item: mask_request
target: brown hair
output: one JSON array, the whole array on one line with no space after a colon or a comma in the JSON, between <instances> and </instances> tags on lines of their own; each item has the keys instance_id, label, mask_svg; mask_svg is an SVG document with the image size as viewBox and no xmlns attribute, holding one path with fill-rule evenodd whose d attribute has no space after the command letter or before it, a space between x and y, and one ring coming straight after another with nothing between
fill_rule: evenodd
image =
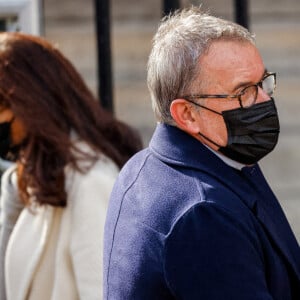
<instances>
[{"instance_id":1,"label":"brown hair","mask_svg":"<svg viewBox=\"0 0 300 300\"><path fill-rule=\"evenodd\" d=\"M81 152L71 140L71 132L75 132L77 136L97 152L103 153L110 158L120 167L136 152L142 148L141 139L136 132L125 124L118 121L108 112L103 109L89 90L81 77L69 61L54 47L42 38L19 33L0 33L0 102L11 109L16 117L21 120L28 133L25 146L21 152L17 162L19 175L19 188L21 198L25 204L29 202L28 186L37 202L42 204L46 203L56 206L66 206L66 193L64 189L64 167L69 164L76 169L83 172L78 166L78 153L81 158L88 159L92 164L99 157Z\"/></svg>"}]
</instances>

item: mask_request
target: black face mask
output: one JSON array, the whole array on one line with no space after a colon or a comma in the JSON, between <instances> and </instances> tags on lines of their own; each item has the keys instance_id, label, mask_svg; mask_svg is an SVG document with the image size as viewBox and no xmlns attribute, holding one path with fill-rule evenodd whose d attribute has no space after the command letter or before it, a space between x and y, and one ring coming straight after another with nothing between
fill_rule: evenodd
<instances>
[{"instance_id":1,"label":"black face mask","mask_svg":"<svg viewBox=\"0 0 300 300\"><path fill-rule=\"evenodd\" d=\"M18 145L13 146L12 144L11 137L11 125L14 120L14 117L12 120L8 122L0 123L0 157L3 159L8 160L12 160L12 161L16 160L19 152L20 146Z\"/></svg>"},{"instance_id":2,"label":"black face mask","mask_svg":"<svg viewBox=\"0 0 300 300\"><path fill-rule=\"evenodd\" d=\"M259 103L247 108L240 108L224 111L221 113L211 110L212 111L223 116L227 129L228 137L228 141L225 147L219 145L200 133L199 134L208 140L219 147L219 151L230 158L241 163L249 165L257 162L262 158L273 150L277 143L280 130L279 120L276 107L273 98L270 100L265 102ZM201 106L202 107L208 109L207 107Z\"/></svg>"}]
</instances>

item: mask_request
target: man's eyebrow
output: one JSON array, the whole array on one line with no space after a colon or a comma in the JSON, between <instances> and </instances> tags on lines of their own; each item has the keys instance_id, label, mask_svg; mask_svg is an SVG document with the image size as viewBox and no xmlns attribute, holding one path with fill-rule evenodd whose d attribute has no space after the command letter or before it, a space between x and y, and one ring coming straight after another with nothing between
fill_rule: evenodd
<instances>
[{"instance_id":1,"label":"man's eyebrow","mask_svg":"<svg viewBox=\"0 0 300 300\"><path fill-rule=\"evenodd\" d=\"M233 92L242 88L253 85L253 82L247 81L248 82L243 82L239 83L235 88L234 86Z\"/></svg>"},{"instance_id":2,"label":"man's eyebrow","mask_svg":"<svg viewBox=\"0 0 300 300\"><path fill-rule=\"evenodd\" d=\"M248 81L243 82L239 83L236 87L235 86L232 92L236 92L235 91L245 87L253 85L255 83ZM269 70L265 69L260 79L257 83L261 81L268 72L268 71Z\"/></svg>"}]
</instances>

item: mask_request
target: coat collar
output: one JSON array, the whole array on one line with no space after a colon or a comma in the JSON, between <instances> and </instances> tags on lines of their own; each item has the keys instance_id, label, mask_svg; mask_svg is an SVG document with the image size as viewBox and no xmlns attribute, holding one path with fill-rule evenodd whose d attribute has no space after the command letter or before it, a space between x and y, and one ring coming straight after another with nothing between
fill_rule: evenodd
<instances>
[{"instance_id":1,"label":"coat collar","mask_svg":"<svg viewBox=\"0 0 300 300\"><path fill-rule=\"evenodd\" d=\"M280 250L294 271L300 282L300 251L299 246L282 210L276 198L265 179L258 165L249 167L245 167L240 171L229 166L222 160L200 142L183 131L175 127L163 124L158 124L150 143L149 147L153 154L163 161L172 164L200 170L216 178L234 192L252 211L264 228L267 233Z\"/></svg>"},{"instance_id":2,"label":"coat collar","mask_svg":"<svg viewBox=\"0 0 300 300\"><path fill-rule=\"evenodd\" d=\"M200 142L191 136L176 127L164 124L158 124L150 143L149 147L153 154L163 161L172 164L200 170L211 175L220 181L240 197L243 202L252 210L255 206L257 201L256 197L250 196L252 194L250 187L245 182L241 181L241 171L229 166L221 158L216 155ZM237 186L233 185L234 182L240 182ZM249 195L249 197L245 197L245 195Z\"/></svg>"},{"instance_id":3,"label":"coat collar","mask_svg":"<svg viewBox=\"0 0 300 300\"><path fill-rule=\"evenodd\" d=\"M150 148L154 154L164 161L175 164L203 170L211 169L211 166L221 162L221 167L227 167L220 158L200 142L185 132L174 126L163 124L158 124L149 145Z\"/></svg>"}]
</instances>

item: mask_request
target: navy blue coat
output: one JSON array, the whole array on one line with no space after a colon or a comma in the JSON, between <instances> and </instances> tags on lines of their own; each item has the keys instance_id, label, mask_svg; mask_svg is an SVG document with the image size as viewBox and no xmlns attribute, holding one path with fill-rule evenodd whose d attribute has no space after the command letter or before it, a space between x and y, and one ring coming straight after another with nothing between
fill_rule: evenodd
<instances>
[{"instance_id":1,"label":"navy blue coat","mask_svg":"<svg viewBox=\"0 0 300 300\"><path fill-rule=\"evenodd\" d=\"M267 183L258 165L244 168L240 171L227 165L198 141L175 127L164 125L158 125L149 147L133 157L122 170L112 192L105 228L104 269L104 299L117 300L158 300L162 299L213 300L300 300L300 249L286 218L276 198Z\"/></svg>"}]
</instances>

